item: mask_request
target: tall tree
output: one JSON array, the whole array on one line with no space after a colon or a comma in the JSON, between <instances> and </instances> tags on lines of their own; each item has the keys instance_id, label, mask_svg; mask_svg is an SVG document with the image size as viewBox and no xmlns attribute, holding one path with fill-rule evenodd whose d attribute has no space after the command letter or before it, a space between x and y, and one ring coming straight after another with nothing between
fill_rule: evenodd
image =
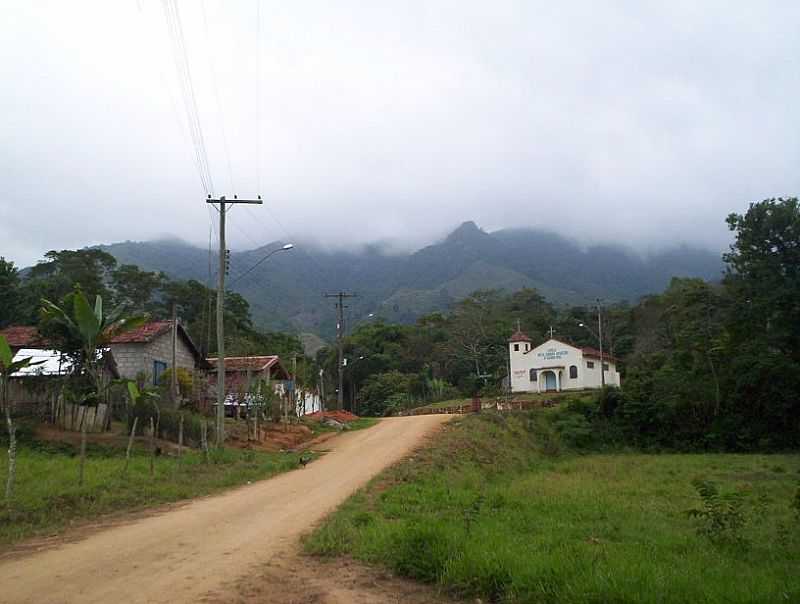
<instances>
[{"instance_id":1,"label":"tall tree","mask_svg":"<svg viewBox=\"0 0 800 604\"><path fill-rule=\"evenodd\" d=\"M117 267L112 273L112 283L114 291L114 296L116 303L127 303L133 311L153 313L157 308L158 304L157 295L165 283L166 279L163 273L150 272L141 270L138 266L128 264Z\"/></svg>"},{"instance_id":2,"label":"tall tree","mask_svg":"<svg viewBox=\"0 0 800 604\"><path fill-rule=\"evenodd\" d=\"M729 267L724 281L737 302L734 327L739 336L755 339L800 363L800 205L797 198L775 198L752 204L744 215L730 214L727 219L728 226L735 234L736 238L729 252L723 256Z\"/></svg>"},{"instance_id":3,"label":"tall tree","mask_svg":"<svg viewBox=\"0 0 800 604\"><path fill-rule=\"evenodd\" d=\"M0 329L20 320L20 316L21 306L23 302L23 294L21 289L19 272L12 261L6 261L4 257L0 257Z\"/></svg>"}]
</instances>

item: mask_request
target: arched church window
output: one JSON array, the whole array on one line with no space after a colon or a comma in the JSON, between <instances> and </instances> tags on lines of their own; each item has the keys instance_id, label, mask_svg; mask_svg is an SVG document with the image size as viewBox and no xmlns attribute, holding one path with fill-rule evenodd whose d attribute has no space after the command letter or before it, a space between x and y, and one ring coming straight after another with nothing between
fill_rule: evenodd
<instances>
[{"instance_id":1,"label":"arched church window","mask_svg":"<svg viewBox=\"0 0 800 604\"><path fill-rule=\"evenodd\" d=\"M570 379L577 379L578 375L578 369L576 365L571 365L569 368L569 375Z\"/></svg>"},{"instance_id":2,"label":"arched church window","mask_svg":"<svg viewBox=\"0 0 800 604\"><path fill-rule=\"evenodd\" d=\"M536 369L531 369L529 373L531 383L532 382L536 382L537 380L537 374Z\"/></svg>"}]
</instances>

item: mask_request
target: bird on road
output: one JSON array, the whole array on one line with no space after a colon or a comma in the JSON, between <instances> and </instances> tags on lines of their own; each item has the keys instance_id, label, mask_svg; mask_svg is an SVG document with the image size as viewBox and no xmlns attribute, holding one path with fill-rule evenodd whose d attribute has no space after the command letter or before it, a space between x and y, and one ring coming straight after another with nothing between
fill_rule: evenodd
<instances>
[{"instance_id":1,"label":"bird on road","mask_svg":"<svg viewBox=\"0 0 800 604\"><path fill-rule=\"evenodd\" d=\"M301 455L299 459L299 464L303 466L304 469L308 463L313 459L311 455Z\"/></svg>"}]
</instances>

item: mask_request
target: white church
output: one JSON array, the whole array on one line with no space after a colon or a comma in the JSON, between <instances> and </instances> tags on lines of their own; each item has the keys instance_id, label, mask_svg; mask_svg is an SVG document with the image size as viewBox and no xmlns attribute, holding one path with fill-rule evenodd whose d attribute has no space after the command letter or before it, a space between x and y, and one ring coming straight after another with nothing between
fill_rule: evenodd
<instances>
[{"instance_id":1,"label":"white church","mask_svg":"<svg viewBox=\"0 0 800 604\"><path fill-rule=\"evenodd\" d=\"M531 339L519 330L509 338L509 346L511 381L511 389L513 393L532 392L555 392L598 388L602 386L601 369L601 354L597 349L586 347L577 347L552 338L534 348ZM616 359L606 354L602 354L602 368L605 385L620 386L620 376L616 369Z\"/></svg>"}]
</instances>

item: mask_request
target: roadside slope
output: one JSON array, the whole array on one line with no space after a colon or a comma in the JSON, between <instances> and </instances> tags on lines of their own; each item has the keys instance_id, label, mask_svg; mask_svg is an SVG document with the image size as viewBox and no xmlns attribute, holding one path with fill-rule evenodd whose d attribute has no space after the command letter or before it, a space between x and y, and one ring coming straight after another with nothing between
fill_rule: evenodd
<instances>
[{"instance_id":1,"label":"roadside slope","mask_svg":"<svg viewBox=\"0 0 800 604\"><path fill-rule=\"evenodd\" d=\"M0 562L0 582L3 602L18 603L74 602L97 603L113 601L136 602L194 602L206 595L220 597L219 589L290 550L302 534L381 470L400 459L418 445L423 438L449 418L435 415L384 420L371 429L345 434L330 443L331 452L306 468L235 490L226 494L192 502L177 510L139 520L95 534L81 541L20 558L13 558Z\"/></svg>"}]
</instances>

